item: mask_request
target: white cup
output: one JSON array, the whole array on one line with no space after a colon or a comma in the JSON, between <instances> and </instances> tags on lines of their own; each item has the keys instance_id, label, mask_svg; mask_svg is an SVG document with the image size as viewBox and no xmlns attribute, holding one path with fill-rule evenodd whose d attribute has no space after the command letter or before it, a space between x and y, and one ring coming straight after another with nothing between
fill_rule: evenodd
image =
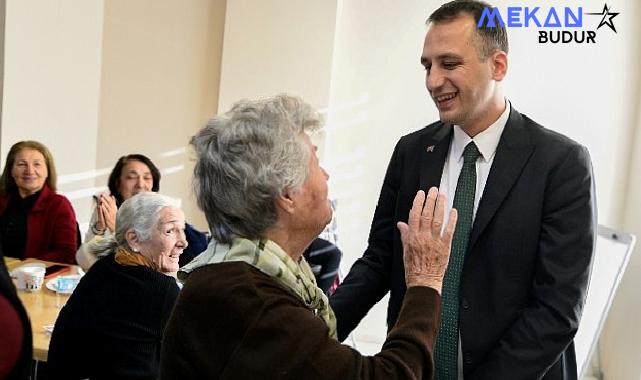
<instances>
[{"instance_id":1,"label":"white cup","mask_svg":"<svg viewBox=\"0 0 641 380\"><path fill-rule=\"evenodd\" d=\"M30 292L34 292L39 291L42 287L44 280L45 272L45 268L37 267L26 267L19 273L18 277L22 276L24 282L25 290Z\"/></svg>"},{"instance_id":2,"label":"white cup","mask_svg":"<svg viewBox=\"0 0 641 380\"><path fill-rule=\"evenodd\" d=\"M24 270L28 268L40 268L45 269L46 265L43 263L36 262L32 262L23 265L13 270L11 276L16 279L16 288L21 290L25 290L26 288L24 273Z\"/></svg>"}]
</instances>

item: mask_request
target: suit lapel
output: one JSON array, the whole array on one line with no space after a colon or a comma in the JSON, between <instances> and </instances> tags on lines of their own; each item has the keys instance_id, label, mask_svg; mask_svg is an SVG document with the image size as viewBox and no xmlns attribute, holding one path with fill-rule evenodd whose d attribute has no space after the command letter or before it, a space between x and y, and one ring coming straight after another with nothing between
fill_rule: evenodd
<instances>
[{"instance_id":1,"label":"suit lapel","mask_svg":"<svg viewBox=\"0 0 641 380\"><path fill-rule=\"evenodd\" d=\"M476 215L470 237L468 252L470 252L479 237L500 206L520 175L527 161L533 152L534 146L527 138L528 134L526 125L519 112L512 108L510 116L500 139L495 156Z\"/></svg>"},{"instance_id":2,"label":"suit lapel","mask_svg":"<svg viewBox=\"0 0 641 380\"><path fill-rule=\"evenodd\" d=\"M432 187L439 187L441 179L443 168L450 146L453 128L451 124L443 124L438 126L435 133L425 138L420 144L421 154L417 155L420 157L419 178L419 188L427 192Z\"/></svg>"}]
</instances>

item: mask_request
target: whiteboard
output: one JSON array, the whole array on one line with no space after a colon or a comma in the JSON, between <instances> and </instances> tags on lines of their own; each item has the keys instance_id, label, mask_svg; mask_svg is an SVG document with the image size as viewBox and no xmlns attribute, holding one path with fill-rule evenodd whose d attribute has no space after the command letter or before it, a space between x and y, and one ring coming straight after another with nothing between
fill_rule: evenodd
<instances>
[{"instance_id":1,"label":"whiteboard","mask_svg":"<svg viewBox=\"0 0 641 380\"><path fill-rule=\"evenodd\" d=\"M595 349L610 307L635 243L634 235L624 233L599 225L591 276L585 305L577 333L574 338L579 379L583 379L590 364L590 359Z\"/></svg>"}]
</instances>

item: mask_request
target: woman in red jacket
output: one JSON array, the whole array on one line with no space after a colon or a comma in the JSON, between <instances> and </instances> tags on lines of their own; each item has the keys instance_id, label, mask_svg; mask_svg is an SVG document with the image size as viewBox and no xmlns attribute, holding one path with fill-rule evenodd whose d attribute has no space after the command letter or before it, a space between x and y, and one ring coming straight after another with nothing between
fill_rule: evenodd
<instances>
[{"instance_id":1,"label":"woman in red jacket","mask_svg":"<svg viewBox=\"0 0 641 380\"><path fill-rule=\"evenodd\" d=\"M5 166L0 181L0 241L6 256L21 258L36 258L42 260L73 264L75 260L75 253L77 246L77 225L74 211L68 199L56 193L57 176L52 156L47 147L37 141L21 141L12 146L5 161Z\"/></svg>"}]
</instances>

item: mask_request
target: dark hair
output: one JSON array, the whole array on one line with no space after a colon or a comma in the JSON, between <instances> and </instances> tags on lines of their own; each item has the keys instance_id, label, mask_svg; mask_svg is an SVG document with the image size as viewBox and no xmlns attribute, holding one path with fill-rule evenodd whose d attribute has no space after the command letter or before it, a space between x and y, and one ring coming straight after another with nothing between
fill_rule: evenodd
<instances>
[{"instance_id":1,"label":"dark hair","mask_svg":"<svg viewBox=\"0 0 641 380\"><path fill-rule=\"evenodd\" d=\"M490 4L477 0L454 0L442 5L428 17L427 23L436 23L453 20L463 13L472 15L477 25L486 7L489 10L494 9ZM478 53L481 59L485 59L498 49L508 54L509 47L507 33L505 26L502 26L497 23L495 27L488 27L484 25L477 27L477 36L480 42L477 46Z\"/></svg>"},{"instance_id":2,"label":"dark hair","mask_svg":"<svg viewBox=\"0 0 641 380\"><path fill-rule=\"evenodd\" d=\"M57 174L52 155L45 145L36 141L29 140L27 141L21 141L12 145L5 161L5 166L2 174L0 178L0 195L5 196L17 192L17 186L15 181L11 174L16 157L19 152L24 149L32 149L41 153L44 157L46 166L47 166L48 176L45 183L54 193L57 189Z\"/></svg>"},{"instance_id":3,"label":"dark hair","mask_svg":"<svg viewBox=\"0 0 641 380\"><path fill-rule=\"evenodd\" d=\"M161 177L160 171L158 169L149 158L141 154L130 154L125 156L120 157L117 161L109 176L108 185L111 194L115 197L118 208L124 201L119 190L120 180L123 168L129 161L138 161L146 165L150 170L153 179L152 192L159 192L159 185Z\"/></svg>"}]
</instances>

